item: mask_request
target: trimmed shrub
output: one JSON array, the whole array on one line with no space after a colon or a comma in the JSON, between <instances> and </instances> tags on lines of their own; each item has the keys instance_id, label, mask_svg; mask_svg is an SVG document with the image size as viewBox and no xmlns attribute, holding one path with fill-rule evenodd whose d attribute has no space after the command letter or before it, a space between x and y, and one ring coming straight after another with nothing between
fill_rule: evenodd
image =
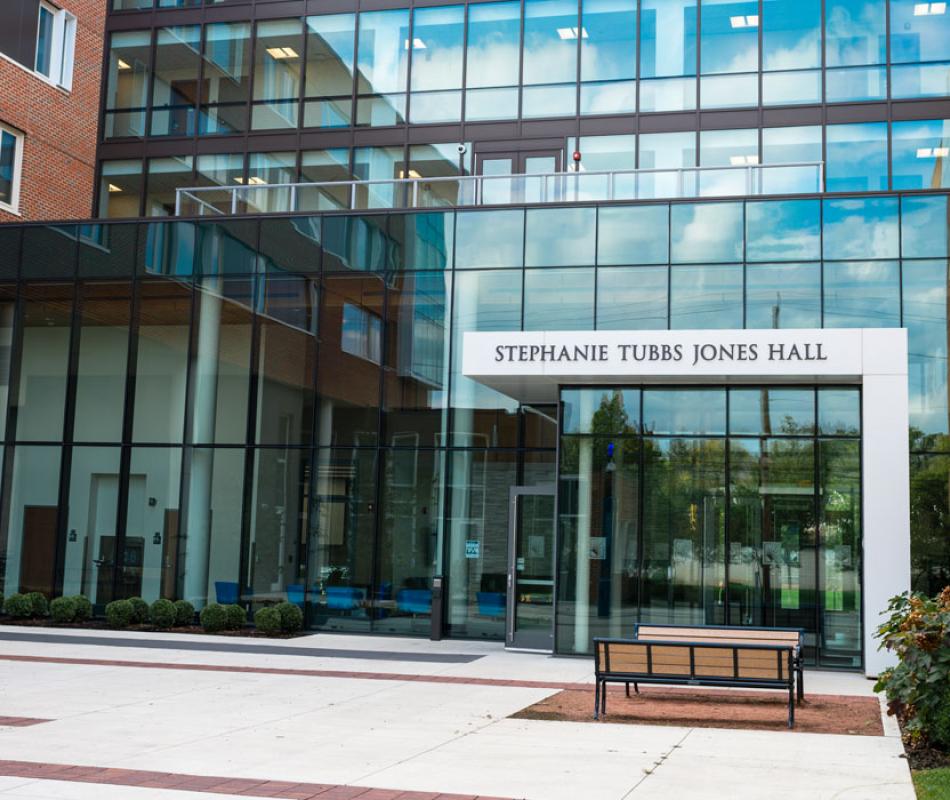
<instances>
[{"instance_id":1,"label":"trimmed shrub","mask_svg":"<svg viewBox=\"0 0 950 800\"><path fill-rule=\"evenodd\" d=\"M105 606L105 614L108 625L113 628L118 629L127 627L131 624L134 617L134 610L130 601L125 599L112 601Z\"/></svg>"},{"instance_id":2,"label":"trimmed shrub","mask_svg":"<svg viewBox=\"0 0 950 800\"><path fill-rule=\"evenodd\" d=\"M160 629L172 627L175 623L176 617L176 611L174 603L166 599L158 599L154 601L149 609L149 619L152 625Z\"/></svg>"},{"instance_id":3,"label":"trimmed shrub","mask_svg":"<svg viewBox=\"0 0 950 800\"><path fill-rule=\"evenodd\" d=\"M128 598L132 608L132 624L143 624L149 621L149 605L143 598L139 597Z\"/></svg>"},{"instance_id":4,"label":"trimmed shrub","mask_svg":"<svg viewBox=\"0 0 950 800\"><path fill-rule=\"evenodd\" d=\"M263 607L254 614L254 623L258 631L266 635L271 636L279 634L282 630L282 624L281 615L276 607Z\"/></svg>"},{"instance_id":5,"label":"trimmed shrub","mask_svg":"<svg viewBox=\"0 0 950 800\"><path fill-rule=\"evenodd\" d=\"M176 614L175 625L181 627L194 624L195 608L191 603L185 600L178 600L174 602Z\"/></svg>"},{"instance_id":6,"label":"trimmed shrub","mask_svg":"<svg viewBox=\"0 0 950 800\"><path fill-rule=\"evenodd\" d=\"M80 622L88 621L92 617L93 609L91 601L85 596L81 594L71 597L75 604L75 621Z\"/></svg>"},{"instance_id":7,"label":"trimmed shrub","mask_svg":"<svg viewBox=\"0 0 950 800\"><path fill-rule=\"evenodd\" d=\"M52 600L49 607L51 617L54 622L59 623L68 623L74 621L76 614L76 602L73 598L62 596Z\"/></svg>"},{"instance_id":8,"label":"trimmed shrub","mask_svg":"<svg viewBox=\"0 0 950 800\"><path fill-rule=\"evenodd\" d=\"M26 595L30 600L32 607L32 616L35 618L40 618L48 616L49 612L49 604L46 596L39 592L31 592Z\"/></svg>"},{"instance_id":9,"label":"trimmed shrub","mask_svg":"<svg viewBox=\"0 0 950 800\"><path fill-rule=\"evenodd\" d=\"M301 610L297 605L286 601L278 604L276 609L280 615L281 621L281 630L286 633L293 633L299 631L303 625L303 614Z\"/></svg>"},{"instance_id":10,"label":"trimmed shrub","mask_svg":"<svg viewBox=\"0 0 950 800\"><path fill-rule=\"evenodd\" d=\"M222 605L214 603L205 607L200 613L199 619L201 624L205 631L211 633L218 632L225 629L228 623L228 616L226 608Z\"/></svg>"},{"instance_id":11,"label":"trimmed shrub","mask_svg":"<svg viewBox=\"0 0 950 800\"><path fill-rule=\"evenodd\" d=\"M12 617L22 619L30 618L33 613L33 603L29 596L19 593L15 593L5 599L3 609L6 614Z\"/></svg>"},{"instance_id":12,"label":"trimmed shrub","mask_svg":"<svg viewBox=\"0 0 950 800\"><path fill-rule=\"evenodd\" d=\"M227 628L233 630L240 630L247 624L247 612L244 607L236 604L230 604L225 607L227 615Z\"/></svg>"}]
</instances>

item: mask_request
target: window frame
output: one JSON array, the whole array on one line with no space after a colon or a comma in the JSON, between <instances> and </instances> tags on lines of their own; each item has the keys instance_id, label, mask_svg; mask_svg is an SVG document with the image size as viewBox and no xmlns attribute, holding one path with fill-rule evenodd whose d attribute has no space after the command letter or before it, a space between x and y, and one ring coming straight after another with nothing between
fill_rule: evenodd
<instances>
[{"instance_id":1,"label":"window frame","mask_svg":"<svg viewBox=\"0 0 950 800\"><path fill-rule=\"evenodd\" d=\"M45 0L40 0L37 21L37 30L36 43L31 71L45 81L67 91L71 91L74 67L76 30L77 24L76 17L66 10L53 5ZM40 41L40 31L44 11L52 16L49 44L49 73L44 73L38 69Z\"/></svg>"},{"instance_id":2,"label":"window frame","mask_svg":"<svg viewBox=\"0 0 950 800\"><path fill-rule=\"evenodd\" d=\"M0 200L0 210L16 215L20 215L19 207L24 147L25 136L22 131L0 122L0 134L6 133L14 137L14 149L13 169L10 198L10 202L6 203Z\"/></svg>"}]
</instances>

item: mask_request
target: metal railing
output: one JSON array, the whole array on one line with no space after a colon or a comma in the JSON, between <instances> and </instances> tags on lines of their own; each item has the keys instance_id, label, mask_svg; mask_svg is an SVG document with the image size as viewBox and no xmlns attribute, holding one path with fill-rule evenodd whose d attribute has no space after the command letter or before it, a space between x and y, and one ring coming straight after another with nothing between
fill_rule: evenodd
<instances>
[{"instance_id":1,"label":"metal railing","mask_svg":"<svg viewBox=\"0 0 950 800\"><path fill-rule=\"evenodd\" d=\"M819 193L824 189L823 161L777 164L757 164L686 168L572 172L516 175L482 175L300 183L266 183L231 186L207 186L176 189L175 215L191 216L385 209L424 209L625 200L639 200Z\"/></svg>"}]
</instances>

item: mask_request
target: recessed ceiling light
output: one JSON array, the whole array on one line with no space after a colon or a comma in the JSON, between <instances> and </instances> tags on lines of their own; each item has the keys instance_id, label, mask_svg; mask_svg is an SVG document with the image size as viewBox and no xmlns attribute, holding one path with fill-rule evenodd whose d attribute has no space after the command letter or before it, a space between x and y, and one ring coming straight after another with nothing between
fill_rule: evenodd
<instances>
[{"instance_id":1,"label":"recessed ceiling light","mask_svg":"<svg viewBox=\"0 0 950 800\"><path fill-rule=\"evenodd\" d=\"M730 156L730 164L734 166L739 166L754 165L758 164L758 155L737 155L735 156Z\"/></svg>"},{"instance_id":2,"label":"recessed ceiling light","mask_svg":"<svg viewBox=\"0 0 950 800\"><path fill-rule=\"evenodd\" d=\"M936 147L934 148L918 148L916 152L916 157L920 159L942 157L947 157L950 153L950 147Z\"/></svg>"},{"instance_id":3,"label":"recessed ceiling light","mask_svg":"<svg viewBox=\"0 0 950 800\"><path fill-rule=\"evenodd\" d=\"M298 56L297 52L292 47L272 47L265 50L270 56L276 60L284 60L297 58Z\"/></svg>"},{"instance_id":4,"label":"recessed ceiling light","mask_svg":"<svg viewBox=\"0 0 950 800\"><path fill-rule=\"evenodd\" d=\"M578 37L578 27L565 27L563 28L558 28L557 31L558 36L563 40L576 40ZM582 39L587 39L589 36L585 28L580 28L580 35Z\"/></svg>"},{"instance_id":5,"label":"recessed ceiling light","mask_svg":"<svg viewBox=\"0 0 950 800\"><path fill-rule=\"evenodd\" d=\"M759 19L758 15L740 15L738 16L730 16L730 26L735 29L742 28L752 28L757 27L759 23Z\"/></svg>"},{"instance_id":6,"label":"recessed ceiling light","mask_svg":"<svg viewBox=\"0 0 950 800\"><path fill-rule=\"evenodd\" d=\"M130 65L121 58L117 60L117 66L119 70L127 70L131 69Z\"/></svg>"},{"instance_id":7,"label":"recessed ceiling light","mask_svg":"<svg viewBox=\"0 0 950 800\"><path fill-rule=\"evenodd\" d=\"M931 2L929 3L918 3L914 5L914 15L918 16L941 15L946 13L947 6L947 2Z\"/></svg>"},{"instance_id":8,"label":"recessed ceiling light","mask_svg":"<svg viewBox=\"0 0 950 800\"><path fill-rule=\"evenodd\" d=\"M259 176L250 176L247 181L248 185L261 185L267 182Z\"/></svg>"},{"instance_id":9,"label":"recessed ceiling light","mask_svg":"<svg viewBox=\"0 0 950 800\"><path fill-rule=\"evenodd\" d=\"M412 39L412 49L416 50L427 49L425 42L421 39L416 37ZM409 38L404 41L404 49L408 50L410 46Z\"/></svg>"},{"instance_id":10,"label":"recessed ceiling light","mask_svg":"<svg viewBox=\"0 0 950 800\"><path fill-rule=\"evenodd\" d=\"M115 193L122 192L122 188L115 184L111 183L108 186L108 193Z\"/></svg>"}]
</instances>

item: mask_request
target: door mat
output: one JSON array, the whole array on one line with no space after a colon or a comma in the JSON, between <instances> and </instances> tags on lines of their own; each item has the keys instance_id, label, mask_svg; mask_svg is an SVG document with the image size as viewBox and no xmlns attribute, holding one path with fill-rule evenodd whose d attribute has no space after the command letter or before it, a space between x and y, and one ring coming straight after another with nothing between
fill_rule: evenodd
<instances>
[{"instance_id":1,"label":"door mat","mask_svg":"<svg viewBox=\"0 0 950 800\"><path fill-rule=\"evenodd\" d=\"M631 698L626 698L622 684L608 687L607 716L599 722L593 719L594 689L567 689L512 714L512 718L600 723L613 723L787 731L787 694L774 692L705 690L641 687L641 695L635 695L631 686ZM795 708L795 726L790 732L883 736L883 728L878 698L837 695L806 695L805 702Z\"/></svg>"}]
</instances>

